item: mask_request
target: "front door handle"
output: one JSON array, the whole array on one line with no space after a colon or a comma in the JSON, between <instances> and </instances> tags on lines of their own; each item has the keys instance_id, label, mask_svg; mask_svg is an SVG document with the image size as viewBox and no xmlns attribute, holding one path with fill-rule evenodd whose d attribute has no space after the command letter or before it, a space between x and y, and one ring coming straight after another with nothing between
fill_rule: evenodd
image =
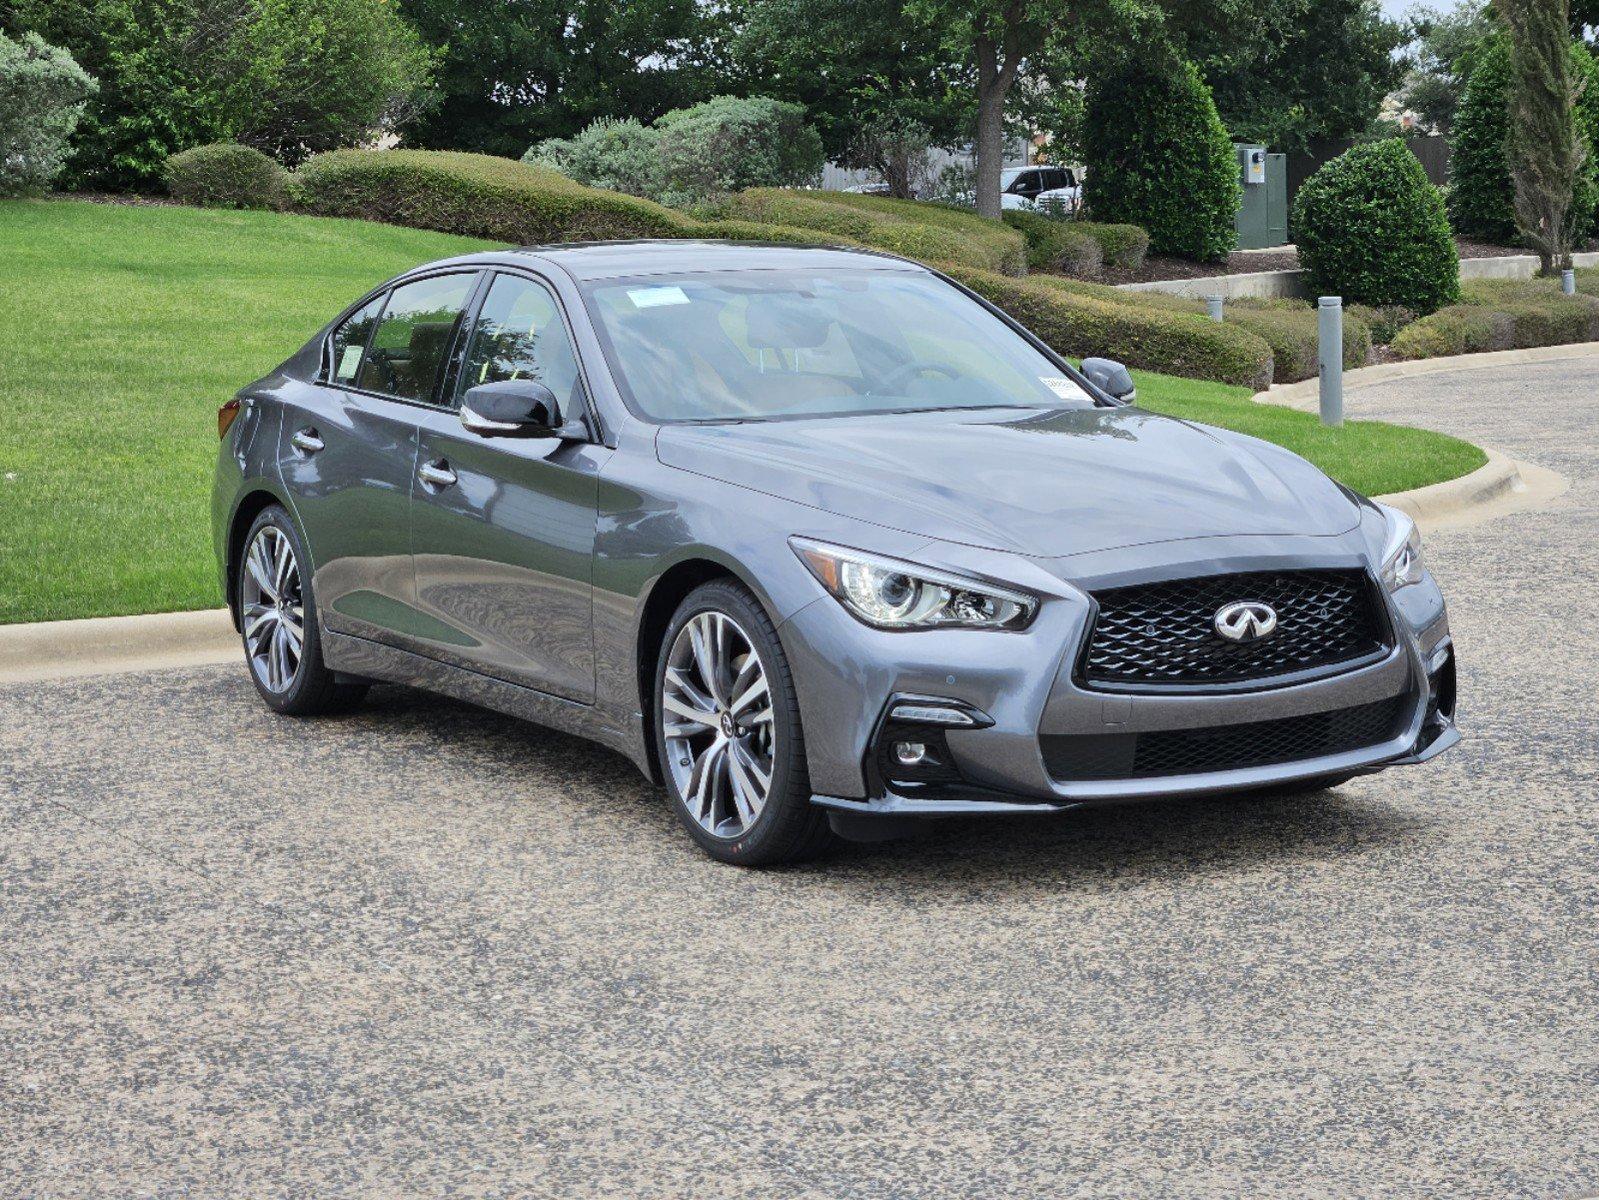
<instances>
[{"instance_id":1,"label":"front door handle","mask_svg":"<svg viewBox=\"0 0 1599 1200\"><path fill-rule=\"evenodd\" d=\"M454 485L457 481L457 476L449 467L445 460L441 459L434 462L423 464L419 469L418 473L423 482L432 487L440 489Z\"/></svg>"},{"instance_id":2,"label":"front door handle","mask_svg":"<svg viewBox=\"0 0 1599 1200\"><path fill-rule=\"evenodd\" d=\"M317 434L314 428L307 427L299 430L292 435L291 442L298 449L308 455L324 450L325 443Z\"/></svg>"}]
</instances>

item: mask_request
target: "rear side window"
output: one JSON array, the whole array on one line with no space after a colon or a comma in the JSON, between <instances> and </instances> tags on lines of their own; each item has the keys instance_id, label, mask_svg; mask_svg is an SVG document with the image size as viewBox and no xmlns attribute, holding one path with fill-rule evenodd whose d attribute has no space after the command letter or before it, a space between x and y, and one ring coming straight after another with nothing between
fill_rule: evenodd
<instances>
[{"instance_id":1,"label":"rear side window","mask_svg":"<svg viewBox=\"0 0 1599 1200\"><path fill-rule=\"evenodd\" d=\"M396 288L390 295L356 377L356 387L413 401L431 401L462 310L476 275L455 274L424 279Z\"/></svg>"},{"instance_id":2,"label":"rear side window","mask_svg":"<svg viewBox=\"0 0 1599 1200\"><path fill-rule=\"evenodd\" d=\"M370 335L381 311L384 297L380 295L350 317L335 331L332 341L332 359L329 378L334 382L353 385L359 372Z\"/></svg>"}]
</instances>

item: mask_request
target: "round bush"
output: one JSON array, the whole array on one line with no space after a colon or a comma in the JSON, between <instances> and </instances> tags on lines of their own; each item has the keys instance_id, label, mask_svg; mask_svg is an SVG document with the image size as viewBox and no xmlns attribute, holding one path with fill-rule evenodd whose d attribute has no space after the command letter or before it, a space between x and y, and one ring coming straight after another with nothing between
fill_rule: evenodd
<instances>
[{"instance_id":1,"label":"round bush","mask_svg":"<svg viewBox=\"0 0 1599 1200\"><path fill-rule=\"evenodd\" d=\"M1032 269L1056 272L1079 278L1098 278L1103 264L1103 254L1100 242L1071 221L1056 219L1039 213L1013 210L1001 214L1005 223L1022 233L1027 243L1028 266Z\"/></svg>"},{"instance_id":2,"label":"round bush","mask_svg":"<svg viewBox=\"0 0 1599 1200\"><path fill-rule=\"evenodd\" d=\"M1091 81L1087 94L1084 148L1086 168L1085 199L1094 221L1135 224L1148 231L1150 250L1206 262L1222 260L1236 245L1235 218L1241 200L1235 151L1197 68L1187 62L1172 70L1159 63L1141 61L1122 71Z\"/></svg>"},{"instance_id":3,"label":"round bush","mask_svg":"<svg viewBox=\"0 0 1599 1200\"><path fill-rule=\"evenodd\" d=\"M218 143L199 147L168 157L164 174L170 194L181 203L204 207L246 209L269 209L283 206L287 173L275 160L256 149L234 143Z\"/></svg>"},{"instance_id":4,"label":"round bush","mask_svg":"<svg viewBox=\"0 0 1599 1200\"><path fill-rule=\"evenodd\" d=\"M602 118L593 122L571 139L548 139L530 148L522 161L552 168L582 184L653 198L661 192L657 131L633 119Z\"/></svg>"},{"instance_id":5,"label":"round bush","mask_svg":"<svg viewBox=\"0 0 1599 1200\"><path fill-rule=\"evenodd\" d=\"M819 180L823 164L822 142L816 130L806 123L803 107L770 99L723 96L683 109L668 112L655 123L664 201L679 204L754 187L810 186Z\"/></svg>"},{"instance_id":6,"label":"round bush","mask_svg":"<svg viewBox=\"0 0 1599 1200\"><path fill-rule=\"evenodd\" d=\"M1428 181L1418 160L1398 138L1356 146L1320 168L1301 188L1296 198L1292 221L1301 264L1314 295L1341 295L1346 302L1375 306L1401 305L1423 315L1455 301L1459 294L1457 253L1439 190Z\"/></svg>"}]
</instances>

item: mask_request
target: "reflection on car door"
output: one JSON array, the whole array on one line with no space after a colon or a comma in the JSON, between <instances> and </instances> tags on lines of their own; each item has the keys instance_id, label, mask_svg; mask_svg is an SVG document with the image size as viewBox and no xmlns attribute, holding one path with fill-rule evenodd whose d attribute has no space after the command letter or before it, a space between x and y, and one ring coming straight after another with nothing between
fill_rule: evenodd
<instances>
[{"instance_id":1,"label":"reflection on car door","mask_svg":"<svg viewBox=\"0 0 1599 1200\"><path fill-rule=\"evenodd\" d=\"M413 496L412 538L419 606L445 629L425 650L434 657L568 699L591 703L594 697L592 562L595 538L598 472L611 452L601 445L547 438L485 437L464 430L455 411L465 390L480 383L529 377L551 387L568 418L585 415L587 402L576 355L556 298L545 285L527 276L502 272L493 276L463 337L463 353L452 379L452 408L422 415L418 464L421 475Z\"/></svg>"},{"instance_id":2,"label":"reflection on car door","mask_svg":"<svg viewBox=\"0 0 1599 1200\"><path fill-rule=\"evenodd\" d=\"M478 273L455 272L406 283L368 303L335 330L320 382L301 389L301 400L287 409L279 454L280 472L313 559L313 584L321 617L327 629L405 646L415 640L417 621L409 540L410 494L415 476L420 404L431 400L451 336Z\"/></svg>"}]
</instances>

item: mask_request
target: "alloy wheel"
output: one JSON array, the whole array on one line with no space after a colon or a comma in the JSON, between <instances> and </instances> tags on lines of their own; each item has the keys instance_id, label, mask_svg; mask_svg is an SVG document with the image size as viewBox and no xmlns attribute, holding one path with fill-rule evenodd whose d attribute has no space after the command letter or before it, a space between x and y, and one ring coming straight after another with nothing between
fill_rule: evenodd
<instances>
[{"instance_id":1,"label":"alloy wheel","mask_svg":"<svg viewBox=\"0 0 1599 1200\"><path fill-rule=\"evenodd\" d=\"M263 687L275 694L288 691L299 673L304 641L304 611L302 587L297 561L287 535L270 523L259 530L247 550L241 589L241 621L247 656L254 674Z\"/></svg>"},{"instance_id":2,"label":"alloy wheel","mask_svg":"<svg viewBox=\"0 0 1599 1200\"><path fill-rule=\"evenodd\" d=\"M669 769L686 810L702 828L718 838L735 838L744 835L757 822L770 794L775 758L775 731L768 673L749 634L725 612L707 611L694 615L677 634L669 653L662 683L663 732Z\"/></svg>"}]
</instances>

